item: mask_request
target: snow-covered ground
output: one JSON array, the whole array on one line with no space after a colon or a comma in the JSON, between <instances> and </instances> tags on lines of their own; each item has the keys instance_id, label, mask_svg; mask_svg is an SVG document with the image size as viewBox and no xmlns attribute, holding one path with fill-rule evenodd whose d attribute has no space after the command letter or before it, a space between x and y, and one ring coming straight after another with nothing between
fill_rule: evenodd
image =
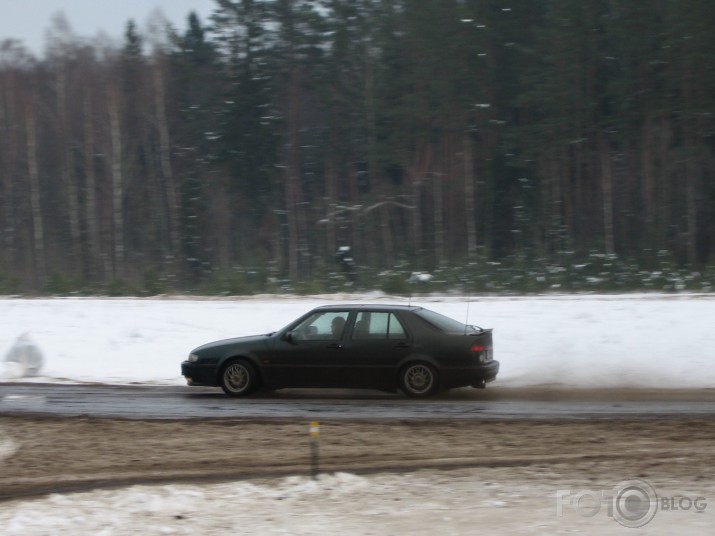
<instances>
[{"instance_id":1,"label":"snow-covered ground","mask_svg":"<svg viewBox=\"0 0 715 536\"><path fill-rule=\"evenodd\" d=\"M611 490L593 482L584 490L584 482L546 471L539 479L518 469L510 470L481 468L459 471L422 471L414 473L363 476L341 473L320 476L318 480L297 476L280 479L205 485L137 486L119 490L105 490L67 495L54 494L42 499L0 505L0 524L3 536L54 536L209 535L363 535L368 536L510 534L587 534L591 535L636 534L638 529L624 527L608 515L608 504L604 502L597 513L591 503L582 512L564 500L559 510L559 490L586 491L589 498ZM705 509L699 512L694 506L676 511L659 511L643 529L644 534L669 535L680 533L696 536L712 534L713 515L704 500ZM657 485L662 497L683 494L682 486L674 481ZM697 491L711 497L715 488L709 484Z\"/></svg>"},{"instance_id":2,"label":"snow-covered ground","mask_svg":"<svg viewBox=\"0 0 715 536\"><path fill-rule=\"evenodd\" d=\"M501 363L500 375L494 385L523 386L555 383L574 387L609 386L620 387L715 388L715 295L640 294L636 295L578 295L521 297L441 298L421 298L410 301L460 320L494 329L495 356ZM379 294L359 296L275 297L217 300L185 299L0 299L0 359L8 355L20 336L25 335L41 350L45 364L35 381L55 381L164 384L184 384L179 365L194 347L213 340L275 331L314 306L330 303L407 303L407 299L385 297ZM17 364L0 361L0 381L23 381Z\"/></svg>"}]
</instances>

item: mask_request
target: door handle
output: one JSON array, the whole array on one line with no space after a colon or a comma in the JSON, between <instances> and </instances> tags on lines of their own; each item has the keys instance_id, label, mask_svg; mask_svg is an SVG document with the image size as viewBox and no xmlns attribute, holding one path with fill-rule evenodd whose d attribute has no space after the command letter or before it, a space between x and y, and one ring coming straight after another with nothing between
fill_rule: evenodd
<instances>
[{"instance_id":1,"label":"door handle","mask_svg":"<svg viewBox=\"0 0 715 536\"><path fill-rule=\"evenodd\" d=\"M411 346L409 343L401 342L397 344L396 343L395 348L397 348L404 349L412 347Z\"/></svg>"},{"instance_id":2,"label":"door handle","mask_svg":"<svg viewBox=\"0 0 715 536\"><path fill-rule=\"evenodd\" d=\"M329 344L327 348L334 349L341 349L342 347L341 345L337 343Z\"/></svg>"}]
</instances>

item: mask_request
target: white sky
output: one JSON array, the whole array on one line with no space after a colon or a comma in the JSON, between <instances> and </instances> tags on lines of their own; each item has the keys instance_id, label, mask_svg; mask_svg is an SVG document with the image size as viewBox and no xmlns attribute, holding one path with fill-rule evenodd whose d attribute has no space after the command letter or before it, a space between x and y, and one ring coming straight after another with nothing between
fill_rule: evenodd
<instances>
[{"instance_id":1,"label":"white sky","mask_svg":"<svg viewBox=\"0 0 715 536\"><path fill-rule=\"evenodd\" d=\"M35 54L41 55L45 47L45 34L55 14L62 12L70 24L73 33L82 38L92 38L101 32L111 38L121 40L128 20L133 19L142 30L151 15L158 8L176 28L182 29L186 27L186 19L190 11L195 11L205 23L215 7L215 0L0 0L0 41L7 39L17 39Z\"/></svg>"}]
</instances>

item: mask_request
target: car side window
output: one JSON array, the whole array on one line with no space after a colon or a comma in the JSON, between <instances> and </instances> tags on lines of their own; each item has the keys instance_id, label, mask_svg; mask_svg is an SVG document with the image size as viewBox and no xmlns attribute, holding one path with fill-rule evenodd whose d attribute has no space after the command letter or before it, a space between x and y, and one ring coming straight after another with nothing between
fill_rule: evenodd
<instances>
[{"instance_id":1,"label":"car side window","mask_svg":"<svg viewBox=\"0 0 715 536\"><path fill-rule=\"evenodd\" d=\"M403 339L407 338L406 333L402 324L397 317L397 316L391 313L388 326L389 326L388 339Z\"/></svg>"},{"instance_id":2,"label":"car side window","mask_svg":"<svg viewBox=\"0 0 715 536\"><path fill-rule=\"evenodd\" d=\"M334 340L341 339L346 325L349 312L344 311L318 312L310 316L298 325L293 331L299 339L314 340Z\"/></svg>"},{"instance_id":3,"label":"car side window","mask_svg":"<svg viewBox=\"0 0 715 536\"><path fill-rule=\"evenodd\" d=\"M355 326L353 332L353 339L359 340L372 339L402 339L406 338L406 333L400 321L393 313L381 312L361 312L357 314Z\"/></svg>"}]
</instances>

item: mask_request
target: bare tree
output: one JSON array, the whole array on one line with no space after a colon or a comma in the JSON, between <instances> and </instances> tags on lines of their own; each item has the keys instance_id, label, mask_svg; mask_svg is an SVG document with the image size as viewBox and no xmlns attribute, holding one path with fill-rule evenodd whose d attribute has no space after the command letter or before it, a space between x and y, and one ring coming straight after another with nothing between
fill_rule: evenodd
<instances>
[{"instance_id":1,"label":"bare tree","mask_svg":"<svg viewBox=\"0 0 715 536\"><path fill-rule=\"evenodd\" d=\"M603 227L604 247L604 251L607 255L611 255L615 254L614 220L614 193L613 166L609 150L607 144L601 140L600 155L601 161L602 195Z\"/></svg>"},{"instance_id":2,"label":"bare tree","mask_svg":"<svg viewBox=\"0 0 715 536\"><path fill-rule=\"evenodd\" d=\"M17 184L21 173L20 166L22 149L20 141L21 123L22 119L19 110L20 95L24 88L21 76L23 71L27 70L31 63L31 59L20 45L13 41L5 41L0 46L0 137L3 141L0 145L0 176L2 184L2 201L0 217L0 232L2 236L3 262L2 268L8 273L15 271L17 259L17 221L15 203L15 197L19 194Z\"/></svg>"},{"instance_id":3,"label":"bare tree","mask_svg":"<svg viewBox=\"0 0 715 536\"><path fill-rule=\"evenodd\" d=\"M464 172L463 170L464 181L465 227L467 255L467 260L474 263L477 259L477 245L475 191L474 163L473 156L472 141L469 132L465 132L463 136L463 156Z\"/></svg>"},{"instance_id":4,"label":"bare tree","mask_svg":"<svg viewBox=\"0 0 715 536\"><path fill-rule=\"evenodd\" d=\"M61 181L66 198L66 213L69 224L70 238L69 248L70 266L71 271L76 270L78 262L81 257L81 243L80 216L76 168L73 147L74 143L70 110L70 94L73 89L72 85L73 81L70 63L74 61L74 57L77 49L77 39L74 35L68 22L62 14L58 14L53 19L48 35L48 59L53 71L53 85L55 101L56 120L55 124L57 133L56 142L59 146L58 151L60 159L60 171Z\"/></svg>"},{"instance_id":5,"label":"bare tree","mask_svg":"<svg viewBox=\"0 0 715 536\"><path fill-rule=\"evenodd\" d=\"M43 285L47 276L47 271L45 249L45 240L39 168L37 128L37 118L38 100L34 88L30 88L25 100L26 143L28 172L30 191L30 200L32 220L35 280Z\"/></svg>"},{"instance_id":6,"label":"bare tree","mask_svg":"<svg viewBox=\"0 0 715 536\"><path fill-rule=\"evenodd\" d=\"M97 279L100 275L99 271L101 265L99 261L101 256L100 241L101 232L97 206L97 183L95 159L96 146L95 131L95 121L96 123L93 94L97 90L88 83L82 92L83 108L83 151L84 157L85 217L85 223L87 230L88 254L88 266L90 278Z\"/></svg>"},{"instance_id":7,"label":"bare tree","mask_svg":"<svg viewBox=\"0 0 715 536\"><path fill-rule=\"evenodd\" d=\"M167 89L166 58L161 48L157 47L154 52L153 75L154 110L159 140L159 150L160 172L165 206L168 217L168 248L163 257L173 259L178 253L180 249L179 222L179 207L177 189L172 165L171 150L171 140L167 110L166 93Z\"/></svg>"},{"instance_id":8,"label":"bare tree","mask_svg":"<svg viewBox=\"0 0 715 536\"><path fill-rule=\"evenodd\" d=\"M108 95L107 104L108 108L110 145L109 162L111 168L113 240L113 275L119 279L125 276L125 250L124 227L124 174L122 128L120 112L120 96L118 87L112 84L107 89Z\"/></svg>"}]
</instances>

